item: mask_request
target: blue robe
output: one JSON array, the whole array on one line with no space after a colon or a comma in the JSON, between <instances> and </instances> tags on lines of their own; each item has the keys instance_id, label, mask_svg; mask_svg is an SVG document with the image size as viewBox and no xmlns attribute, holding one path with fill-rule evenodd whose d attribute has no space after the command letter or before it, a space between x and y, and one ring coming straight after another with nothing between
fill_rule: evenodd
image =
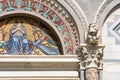
<instances>
[{"instance_id":1,"label":"blue robe","mask_svg":"<svg viewBox=\"0 0 120 80\"><path fill-rule=\"evenodd\" d=\"M28 53L29 46L28 45L28 41L26 37L27 32L26 31L25 27L23 26L21 26L22 30L26 33L22 35L24 36L18 36L13 34L15 33L12 33L12 29L13 30L17 27L14 25L10 31L10 37L8 42L7 43L8 51L9 49L8 53L13 54L14 53L15 54L19 54L20 52L20 47L22 47L22 53Z\"/></svg>"},{"instance_id":2,"label":"blue robe","mask_svg":"<svg viewBox=\"0 0 120 80\"><path fill-rule=\"evenodd\" d=\"M37 48L42 52L47 55L59 55L60 53L58 49L56 48L51 48L53 47L46 46L42 44L42 40L41 39L37 39L39 40L33 41L33 45Z\"/></svg>"}]
</instances>

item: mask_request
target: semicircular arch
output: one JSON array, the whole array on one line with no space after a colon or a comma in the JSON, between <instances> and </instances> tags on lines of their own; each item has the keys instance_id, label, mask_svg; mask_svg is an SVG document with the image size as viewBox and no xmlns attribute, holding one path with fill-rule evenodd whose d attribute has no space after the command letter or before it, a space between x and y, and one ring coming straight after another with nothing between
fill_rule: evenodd
<instances>
[{"instance_id":1,"label":"semicircular arch","mask_svg":"<svg viewBox=\"0 0 120 80\"><path fill-rule=\"evenodd\" d=\"M58 1L48 0L22 0L18 1L14 0L1 0L0 3L0 17L2 18L4 16L9 16L9 14L13 15L14 16L16 14L20 14L32 15L40 18L51 26L57 34L58 35L60 40L62 44L63 52L65 54L76 54L76 49L79 44L85 42L85 35L87 32L87 24L88 26L87 20L82 10L75 1L71 0L63 0ZM68 10L70 9L73 13L72 13ZM62 4L63 1L66 3ZM41 16L43 17L40 17Z\"/></svg>"},{"instance_id":2,"label":"semicircular arch","mask_svg":"<svg viewBox=\"0 0 120 80\"><path fill-rule=\"evenodd\" d=\"M115 7L120 4L120 0L104 0L98 9L95 17L94 22L98 24L100 28L101 27L102 27L106 19L110 13L114 8Z\"/></svg>"}]
</instances>

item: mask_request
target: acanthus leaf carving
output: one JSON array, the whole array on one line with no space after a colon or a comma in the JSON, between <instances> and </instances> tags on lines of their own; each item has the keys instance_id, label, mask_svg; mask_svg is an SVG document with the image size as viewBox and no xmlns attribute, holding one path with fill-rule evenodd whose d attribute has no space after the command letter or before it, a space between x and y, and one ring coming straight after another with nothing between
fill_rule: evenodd
<instances>
[{"instance_id":1,"label":"acanthus leaf carving","mask_svg":"<svg viewBox=\"0 0 120 80\"><path fill-rule=\"evenodd\" d=\"M82 45L78 48L77 53L79 57L80 61L81 66L80 64L81 68L85 69L86 68L96 67L94 68L102 69L102 67L103 63L102 65L103 52L104 46L103 45L93 46L88 45L90 46L86 45Z\"/></svg>"}]
</instances>

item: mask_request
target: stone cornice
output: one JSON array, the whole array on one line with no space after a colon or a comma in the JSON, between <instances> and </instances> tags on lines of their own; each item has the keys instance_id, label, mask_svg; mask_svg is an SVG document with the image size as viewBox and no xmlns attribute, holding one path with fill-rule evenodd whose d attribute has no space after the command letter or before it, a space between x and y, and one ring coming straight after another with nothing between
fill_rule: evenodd
<instances>
[{"instance_id":1,"label":"stone cornice","mask_svg":"<svg viewBox=\"0 0 120 80\"><path fill-rule=\"evenodd\" d=\"M3 55L5 56L0 56L0 64L1 62L0 69L2 71L12 71L10 70L19 71L78 71L79 69L79 64L80 60L79 62L78 57L73 55L74 56L64 56L60 55L56 56L52 55L54 56L34 56L30 55L32 56L25 55L27 56L23 55L18 56L14 55L16 56L12 55L14 56Z\"/></svg>"},{"instance_id":2,"label":"stone cornice","mask_svg":"<svg viewBox=\"0 0 120 80\"><path fill-rule=\"evenodd\" d=\"M44 56L32 55L0 55L0 62L79 62L78 57L77 55L63 55L65 56L61 55L52 55L48 56L50 55L45 56L43 55Z\"/></svg>"}]
</instances>

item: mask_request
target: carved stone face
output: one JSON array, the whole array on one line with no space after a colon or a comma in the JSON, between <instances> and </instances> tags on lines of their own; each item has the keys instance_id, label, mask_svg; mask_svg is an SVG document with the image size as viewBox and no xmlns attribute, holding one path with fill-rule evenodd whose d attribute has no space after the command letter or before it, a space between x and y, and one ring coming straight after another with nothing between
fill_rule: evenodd
<instances>
[{"instance_id":1,"label":"carved stone face","mask_svg":"<svg viewBox=\"0 0 120 80\"><path fill-rule=\"evenodd\" d=\"M96 25L93 23L94 24L90 24L89 29L89 34L92 35L96 35L98 30Z\"/></svg>"},{"instance_id":2,"label":"carved stone face","mask_svg":"<svg viewBox=\"0 0 120 80\"><path fill-rule=\"evenodd\" d=\"M22 20L18 19L16 19L16 23L23 23Z\"/></svg>"}]
</instances>

